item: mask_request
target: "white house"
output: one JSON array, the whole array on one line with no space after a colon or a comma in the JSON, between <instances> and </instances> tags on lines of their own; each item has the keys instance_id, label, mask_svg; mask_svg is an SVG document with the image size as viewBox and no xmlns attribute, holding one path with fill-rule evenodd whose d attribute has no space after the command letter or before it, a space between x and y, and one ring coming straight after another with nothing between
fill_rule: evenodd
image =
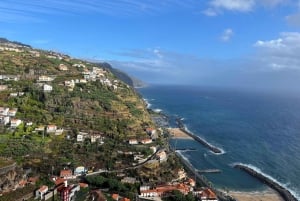
<instances>
[{"instance_id":1,"label":"white house","mask_svg":"<svg viewBox=\"0 0 300 201\"><path fill-rule=\"evenodd\" d=\"M49 187L44 185L40 187L36 192L36 197L39 197L42 201L44 199L44 195L48 192L49 189L47 188Z\"/></svg>"},{"instance_id":2,"label":"white house","mask_svg":"<svg viewBox=\"0 0 300 201\"><path fill-rule=\"evenodd\" d=\"M137 139L130 139L129 142L130 145L134 145L138 144L138 143Z\"/></svg>"},{"instance_id":3,"label":"white house","mask_svg":"<svg viewBox=\"0 0 300 201\"><path fill-rule=\"evenodd\" d=\"M57 129L57 126L55 125L48 125L46 129L46 132L49 133L55 133Z\"/></svg>"},{"instance_id":4,"label":"white house","mask_svg":"<svg viewBox=\"0 0 300 201\"><path fill-rule=\"evenodd\" d=\"M156 155L160 162L166 161L167 159L167 155L165 151L159 151Z\"/></svg>"},{"instance_id":5,"label":"white house","mask_svg":"<svg viewBox=\"0 0 300 201\"><path fill-rule=\"evenodd\" d=\"M7 116L9 111L9 108L1 107L0 108L0 115Z\"/></svg>"},{"instance_id":6,"label":"white house","mask_svg":"<svg viewBox=\"0 0 300 201\"><path fill-rule=\"evenodd\" d=\"M18 119L11 119L11 120L10 124L11 122L11 127L14 128L18 127L22 122L22 120Z\"/></svg>"},{"instance_id":7,"label":"white house","mask_svg":"<svg viewBox=\"0 0 300 201\"><path fill-rule=\"evenodd\" d=\"M48 76L42 75L41 77L40 75L38 81L43 82L50 82L54 80L54 79Z\"/></svg>"},{"instance_id":8,"label":"white house","mask_svg":"<svg viewBox=\"0 0 300 201\"><path fill-rule=\"evenodd\" d=\"M17 111L17 109L10 109L8 112L8 116L13 117L16 115Z\"/></svg>"},{"instance_id":9,"label":"white house","mask_svg":"<svg viewBox=\"0 0 300 201\"><path fill-rule=\"evenodd\" d=\"M60 64L58 68L60 71L68 71L68 67L64 64Z\"/></svg>"},{"instance_id":10,"label":"white house","mask_svg":"<svg viewBox=\"0 0 300 201\"><path fill-rule=\"evenodd\" d=\"M84 135L78 134L77 137L77 142L83 142L84 137L82 136Z\"/></svg>"},{"instance_id":11,"label":"white house","mask_svg":"<svg viewBox=\"0 0 300 201\"><path fill-rule=\"evenodd\" d=\"M8 116L0 116L0 124L7 125L10 121L10 117Z\"/></svg>"},{"instance_id":12,"label":"white house","mask_svg":"<svg viewBox=\"0 0 300 201\"><path fill-rule=\"evenodd\" d=\"M45 84L44 86L43 84L43 88L44 92L51 92L53 89L54 88L50 85Z\"/></svg>"}]
</instances>

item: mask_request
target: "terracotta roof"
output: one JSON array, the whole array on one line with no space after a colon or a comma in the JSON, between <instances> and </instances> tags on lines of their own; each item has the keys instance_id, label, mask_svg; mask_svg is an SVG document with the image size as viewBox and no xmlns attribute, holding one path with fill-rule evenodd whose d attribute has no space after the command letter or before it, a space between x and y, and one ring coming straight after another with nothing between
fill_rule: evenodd
<instances>
[{"instance_id":1,"label":"terracotta roof","mask_svg":"<svg viewBox=\"0 0 300 201\"><path fill-rule=\"evenodd\" d=\"M72 176L72 171L68 169L69 170L61 170L60 172L60 176L63 177L68 176Z\"/></svg>"},{"instance_id":2,"label":"terracotta roof","mask_svg":"<svg viewBox=\"0 0 300 201\"><path fill-rule=\"evenodd\" d=\"M118 200L119 196L118 194L112 194L112 199L117 200Z\"/></svg>"},{"instance_id":3,"label":"terracotta roof","mask_svg":"<svg viewBox=\"0 0 300 201\"><path fill-rule=\"evenodd\" d=\"M58 185L64 183L65 179L61 178L57 178L55 181L55 185Z\"/></svg>"},{"instance_id":4,"label":"terracotta roof","mask_svg":"<svg viewBox=\"0 0 300 201\"><path fill-rule=\"evenodd\" d=\"M43 185L43 187L42 185L39 189L39 192L43 193L48 191L48 186Z\"/></svg>"}]
</instances>

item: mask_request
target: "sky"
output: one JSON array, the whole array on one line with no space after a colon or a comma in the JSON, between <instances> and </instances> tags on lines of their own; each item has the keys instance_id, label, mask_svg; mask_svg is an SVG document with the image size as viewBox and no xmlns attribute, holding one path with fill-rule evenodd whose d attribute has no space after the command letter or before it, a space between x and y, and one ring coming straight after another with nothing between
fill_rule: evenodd
<instances>
[{"instance_id":1,"label":"sky","mask_svg":"<svg viewBox=\"0 0 300 201\"><path fill-rule=\"evenodd\" d=\"M251 88L256 89L300 91L300 46L300 0L170 0L36 0L0 0L0 36L8 39L25 43L37 48L58 51L74 57L95 61L105 61L122 70L148 83L177 84Z\"/></svg>"}]
</instances>

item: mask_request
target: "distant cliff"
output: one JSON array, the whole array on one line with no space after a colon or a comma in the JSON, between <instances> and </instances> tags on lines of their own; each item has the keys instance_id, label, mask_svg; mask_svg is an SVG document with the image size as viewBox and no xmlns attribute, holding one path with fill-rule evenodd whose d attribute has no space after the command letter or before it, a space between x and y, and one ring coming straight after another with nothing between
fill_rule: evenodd
<instances>
[{"instance_id":1,"label":"distant cliff","mask_svg":"<svg viewBox=\"0 0 300 201\"><path fill-rule=\"evenodd\" d=\"M100 63L101 66L108 69L119 79L121 80L130 86L135 87L143 87L147 85L142 81L138 79L131 76L130 76L124 72L118 69L114 68L108 63L104 62L105 63Z\"/></svg>"}]
</instances>

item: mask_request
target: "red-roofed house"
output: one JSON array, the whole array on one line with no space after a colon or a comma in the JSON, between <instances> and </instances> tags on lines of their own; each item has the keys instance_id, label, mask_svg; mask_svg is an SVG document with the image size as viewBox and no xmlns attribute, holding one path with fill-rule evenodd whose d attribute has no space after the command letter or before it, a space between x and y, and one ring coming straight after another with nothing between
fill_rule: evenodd
<instances>
[{"instance_id":1,"label":"red-roofed house","mask_svg":"<svg viewBox=\"0 0 300 201\"><path fill-rule=\"evenodd\" d=\"M57 126L55 125L48 125L46 129L47 133L55 133L57 129Z\"/></svg>"},{"instance_id":2,"label":"red-roofed house","mask_svg":"<svg viewBox=\"0 0 300 201\"><path fill-rule=\"evenodd\" d=\"M48 186L43 185L43 186L40 187L36 192L36 197L39 197L42 201L44 198L45 193L49 192L48 191Z\"/></svg>"},{"instance_id":3,"label":"red-roofed house","mask_svg":"<svg viewBox=\"0 0 300 201\"><path fill-rule=\"evenodd\" d=\"M152 139L149 139L147 138L140 141L142 144L148 144L152 143Z\"/></svg>"},{"instance_id":4,"label":"red-roofed house","mask_svg":"<svg viewBox=\"0 0 300 201\"><path fill-rule=\"evenodd\" d=\"M119 197L119 194L112 194L112 198L113 200L117 200L118 201Z\"/></svg>"},{"instance_id":5,"label":"red-roofed house","mask_svg":"<svg viewBox=\"0 0 300 201\"><path fill-rule=\"evenodd\" d=\"M64 170L61 170L60 173L60 177L65 179L69 179L73 177L72 170L68 169Z\"/></svg>"},{"instance_id":6,"label":"red-roofed house","mask_svg":"<svg viewBox=\"0 0 300 201\"><path fill-rule=\"evenodd\" d=\"M208 188L204 190L203 190L201 194L198 196L200 196L200 200L203 201L218 201L216 194L210 189Z\"/></svg>"}]
</instances>

